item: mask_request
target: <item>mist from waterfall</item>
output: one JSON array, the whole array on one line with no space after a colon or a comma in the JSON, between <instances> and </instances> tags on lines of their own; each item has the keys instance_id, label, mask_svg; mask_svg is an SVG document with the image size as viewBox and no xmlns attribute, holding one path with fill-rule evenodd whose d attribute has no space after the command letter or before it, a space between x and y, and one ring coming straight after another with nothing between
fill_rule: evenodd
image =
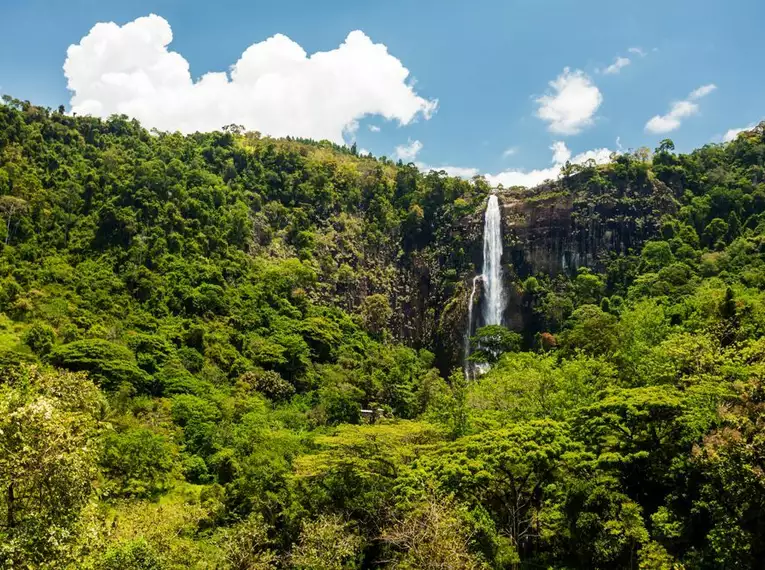
<instances>
[{"instance_id":1,"label":"mist from waterfall","mask_svg":"<svg viewBox=\"0 0 765 570\"><path fill-rule=\"evenodd\" d=\"M506 304L502 278L501 260L503 251L501 229L501 214L497 196L492 194L489 199L485 214L483 256L483 269L482 278L484 285L483 308L483 315L484 325L502 325L502 318Z\"/></svg>"},{"instance_id":2,"label":"mist from waterfall","mask_svg":"<svg viewBox=\"0 0 765 570\"><path fill-rule=\"evenodd\" d=\"M472 335L474 299L478 283L483 282L482 304L483 308L482 320L484 325L501 325L506 303L502 279L501 259L503 251L501 229L501 214L497 196L492 194L489 198L484 218L483 263L482 274L474 277L468 307L468 321L465 335L464 358L465 376L469 379L474 368L469 362L470 350L470 339Z\"/></svg>"}]
</instances>

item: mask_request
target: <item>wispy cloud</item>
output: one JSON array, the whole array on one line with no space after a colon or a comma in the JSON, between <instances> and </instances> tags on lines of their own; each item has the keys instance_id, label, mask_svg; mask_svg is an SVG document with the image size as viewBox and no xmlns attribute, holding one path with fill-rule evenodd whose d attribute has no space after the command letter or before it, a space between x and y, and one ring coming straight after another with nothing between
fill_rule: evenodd
<instances>
[{"instance_id":1,"label":"wispy cloud","mask_svg":"<svg viewBox=\"0 0 765 570\"><path fill-rule=\"evenodd\" d=\"M712 92L717 88L715 84L708 84L700 87L691 92L688 99L695 100L699 99L704 97Z\"/></svg>"},{"instance_id":2,"label":"wispy cloud","mask_svg":"<svg viewBox=\"0 0 765 570\"><path fill-rule=\"evenodd\" d=\"M716 85L712 84L706 84L692 91L685 100L673 102L668 113L654 116L645 124L645 130L650 133L659 134L667 133L675 130L681 126L683 119L696 115L699 111L699 105L695 102L708 95L716 89Z\"/></svg>"},{"instance_id":3,"label":"wispy cloud","mask_svg":"<svg viewBox=\"0 0 765 570\"><path fill-rule=\"evenodd\" d=\"M625 67L631 64L631 59L624 57L617 57L613 63L603 70L603 74L617 74Z\"/></svg>"},{"instance_id":4,"label":"wispy cloud","mask_svg":"<svg viewBox=\"0 0 765 570\"><path fill-rule=\"evenodd\" d=\"M399 159L405 162L410 162L414 161L422 148L423 148L423 144L418 140L410 140L406 143L408 144L398 145L394 151L394 156Z\"/></svg>"}]
</instances>

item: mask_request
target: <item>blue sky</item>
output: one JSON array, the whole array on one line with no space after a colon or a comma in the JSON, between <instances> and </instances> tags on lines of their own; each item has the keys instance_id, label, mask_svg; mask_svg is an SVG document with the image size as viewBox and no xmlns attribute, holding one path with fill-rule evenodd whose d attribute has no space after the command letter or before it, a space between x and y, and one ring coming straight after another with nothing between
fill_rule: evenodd
<instances>
[{"instance_id":1,"label":"blue sky","mask_svg":"<svg viewBox=\"0 0 765 570\"><path fill-rule=\"evenodd\" d=\"M58 1L5 2L0 9L0 92L53 107L72 103L63 67L69 45L80 44L97 22L114 22L120 26L153 12L167 24L143 21L159 38L172 28L172 41L165 49L182 57L194 82L208 72L228 72L248 47L280 33L288 37L253 52L248 64L240 66L240 78L266 68L280 75L282 58L291 63L302 47L308 59L317 52L336 54L311 66L300 64L273 93L262 83L257 94L225 83L226 77L211 76L208 88L173 94L174 85L160 75L173 66L152 67L150 90L169 83L167 95L175 107L145 108L159 97L130 98L137 76L126 75L130 89L106 93L95 85L111 72L132 73L139 50L130 45L143 31L122 38L120 29L103 30L99 40L111 46L111 58L102 58L94 40L73 59L69 72L79 86L79 111L100 114L127 109L161 128L215 128L230 113L264 132L305 134L338 138L342 123L354 123L350 118L381 110L390 120L374 114L355 119L358 127L343 135L376 155L399 156L430 166L449 166L494 175L493 181L535 181L535 177L497 176L502 172L525 173L553 168L553 158L604 157L597 149L618 150L617 137L623 148L655 147L662 138L671 137L679 150L689 150L765 118L765 82L761 26L765 19L765 2L754 0L715 2L679 0L606 1L540 0L496 1L363 1L200 2L188 0ZM614 74L605 72L619 57L630 60ZM335 53L354 29L364 33ZM183 117L185 101L195 105L193 116ZM374 47L379 43L389 50L386 58ZM407 78L398 77L400 65L409 70ZM558 79L559 92L549 84Z\"/></svg>"}]
</instances>

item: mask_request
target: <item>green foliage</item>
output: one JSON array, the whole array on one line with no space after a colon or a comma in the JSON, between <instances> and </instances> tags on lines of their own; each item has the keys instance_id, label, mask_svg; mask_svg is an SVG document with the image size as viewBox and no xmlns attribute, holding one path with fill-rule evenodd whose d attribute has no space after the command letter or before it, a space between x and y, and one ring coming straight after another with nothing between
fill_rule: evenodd
<instances>
[{"instance_id":1,"label":"green foliage","mask_svg":"<svg viewBox=\"0 0 765 570\"><path fill-rule=\"evenodd\" d=\"M395 568L431 570L441 569L454 570L471 570L483 567L470 550L471 539L475 536L469 524L469 515L464 508L445 497L438 497L430 495L400 517L383 533L383 539L391 548L396 559ZM517 558L512 551L501 560L502 563L517 563Z\"/></svg>"},{"instance_id":2,"label":"green foliage","mask_svg":"<svg viewBox=\"0 0 765 570\"><path fill-rule=\"evenodd\" d=\"M154 495L166 488L177 461L177 452L172 444L164 437L144 428L137 428L119 432L113 432L104 437L101 463L106 473L114 484L116 494L139 497Z\"/></svg>"},{"instance_id":3,"label":"green foliage","mask_svg":"<svg viewBox=\"0 0 765 570\"><path fill-rule=\"evenodd\" d=\"M49 353L52 348L55 341L55 333L52 327L44 323L36 323L24 334L24 341L34 353L43 356Z\"/></svg>"},{"instance_id":4,"label":"green foliage","mask_svg":"<svg viewBox=\"0 0 765 570\"><path fill-rule=\"evenodd\" d=\"M508 430L494 430L459 440L421 460L412 475L415 480L423 476L429 478L444 493L452 494L472 507L482 507L488 511L500 531L510 537L511 543L521 555L533 550L535 542L533 537L540 534L539 524L552 525L544 531L554 531L556 520L555 512L561 499L556 481L579 460L583 447L570 437L565 425L550 421L537 421L528 423L520 423Z\"/></svg>"},{"instance_id":5,"label":"green foliage","mask_svg":"<svg viewBox=\"0 0 765 570\"><path fill-rule=\"evenodd\" d=\"M663 241L650 241L645 244L641 255L644 265L646 271L662 269L670 264L675 259L669 244Z\"/></svg>"},{"instance_id":6,"label":"green foliage","mask_svg":"<svg viewBox=\"0 0 765 570\"><path fill-rule=\"evenodd\" d=\"M365 328L369 332L374 335L379 336L387 329L389 321L392 315L392 310L385 295L379 294L375 294L365 298L361 308L361 313Z\"/></svg>"},{"instance_id":7,"label":"green foliage","mask_svg":"<svg viewBox=\"0 0 765 570\"><path fill-rule=\"evenodd\" d=\"M289 399L295 392L293 385L283 380L279 374L273 371L260 370L247 372L239 378L238 382L243 389L250 389L258 391L268 398L275 401L281 401Z\"/></svg>"},{"instance_id":8,"label":"green foliage","mask_svg":"<svg viewBox=\"0 0 765 570\"><path fill-rule=\"evenodd\" d=\"M331 143L266 137L232 126L216 133L150 133L126 118L73 117L9 98L0 107L0 562L2 568L457 568L748 568L765 559L762 420L765 367L765 125L741 134L734 141L677 155L672 142L615 156L610 164L565 165L563 179L533 190L502 190L508 323L465 334L467 295L480 253L482 208L491 189L481 177L467 181L368 156ZM467 341L476 365L467 376L459 370Z\"/></svg>"},{"instance_id":9,"label":"green foliage","mask_svg":"<svg viewBox=\"0 0 765 570\"><path fill-rule=\"evenodd\" d=\"M268 527L259 516L254 515L230 528L224 529L219 538L223 551L223 557L228 568L232 570L268 570L275 568L276 556L273 551L269 548L270 542L268 538Z\"/></svg>"},{"instance_id":10,"label":"green foliage","mask_svg":"<svg viewBox=\"0 0 765 570\"><path fill-rule=\"evenodd\" d=\"M543 356L530 353L518 353L505 356L485 375L468 387L468 401L475 417L481 417L483 422L493 418L502 424L511 421L546 418L565 419L582 407L594 402L600 390L614 383L616 375L615 367L600 360L582 355L559 363L554 355Z\"/></svg>"},{"instance_id":11,"label":"green foliage","mask_svg":"<svg viewBox=\"0 0 765 570\"><path fill-rule=\"evenodd\" d=\"M88 339L57 346L49 355L49 362L55 366L74 371L85 371L105 389L113 389L123 383L129 384L139 391L145 391L150 389L152 384L151 377L137 366L134 356L126 347L101 339Z\"/></svg>"},{"instance_id":12,"label":"green foliage","mask_svg":"<svg viewBox=\"0 0 765 570\"><path fill-rule=\"evenodd\" d=\"M475 334L470 340L472 348L471 360L475 362L487 363L494 364L504 353L515 351L520 348L522 341L521 335L515 332L509 330L499 325L490 325L478 329Z\"/></svg>"},{"instance_id":13,"label":"green foliage","mask_svg":"<svg viewBox=\"0 0 765 570\"><path fill-rule=\"evenodd\" d=\"M359 560L362 543L360 537L350 530L348 523L343 522L340 517L328 517L324 516L314 521L304 523L299 541L292 551L290 558L290 565L297 570L352 570L360 568Z\"/></svg>"},{"instance_id":14,"label":"green foliage","mask_svg":"<svg viewBox=\"0 0 765 570\"><path fill-rule=\"evenodd\" d=\"M24 367L15 372L5 370L0 377L0 523L0 568L43 567L73 559L76 552L74 545L80 526L82 514L93 494L93 484L96 473L94 451L104 404L103 398L96 387L82 375L42 371L32 367Z\"/></svg>"},{"instance_id":15,"label":"green foliage","mask_svg":"<svg viewBox=\"0 0 765 570\"><path fill-rule=\"evenodd\" d=\"M156 551L144 539L140 539L119 545L108 550L95 567L99 570L161 570L165 567Z\"/></svg>"}]
</instances>

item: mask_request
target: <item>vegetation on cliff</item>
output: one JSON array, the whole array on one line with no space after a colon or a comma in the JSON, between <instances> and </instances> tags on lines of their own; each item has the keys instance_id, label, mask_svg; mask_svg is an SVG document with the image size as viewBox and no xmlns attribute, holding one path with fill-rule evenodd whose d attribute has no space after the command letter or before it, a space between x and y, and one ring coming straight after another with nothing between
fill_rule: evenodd
<instances>
[{"instance_id":1,"label":"vegetation on cliff","mask_svg":"<svg viewBox=\"0 0 765 570\"><path fill-rule=\"evenodd\" d=\"M272 139L231 127L217 133L190 135L151 133L121 116L106 121L66 115L8 99L0 114L0 567L121 569L590 568L754 568L765 556L765 447L762 435L765 358L765 128L743 133L735 141L678 155L667 140L653 153L622 154L607 166L567 166L561 179L541 189L500 191L505 210L510 324L517 330L478 329L473 357L494 363L488 374L468 383L459 369L469 283L480 260L480 219L489 187L480 177L469 182L319 142ZM542 231L529 210L553 202L567 212L554 237L570 257L558 267L541 266L532 240Z\"/></svg>"}]
</instances>

